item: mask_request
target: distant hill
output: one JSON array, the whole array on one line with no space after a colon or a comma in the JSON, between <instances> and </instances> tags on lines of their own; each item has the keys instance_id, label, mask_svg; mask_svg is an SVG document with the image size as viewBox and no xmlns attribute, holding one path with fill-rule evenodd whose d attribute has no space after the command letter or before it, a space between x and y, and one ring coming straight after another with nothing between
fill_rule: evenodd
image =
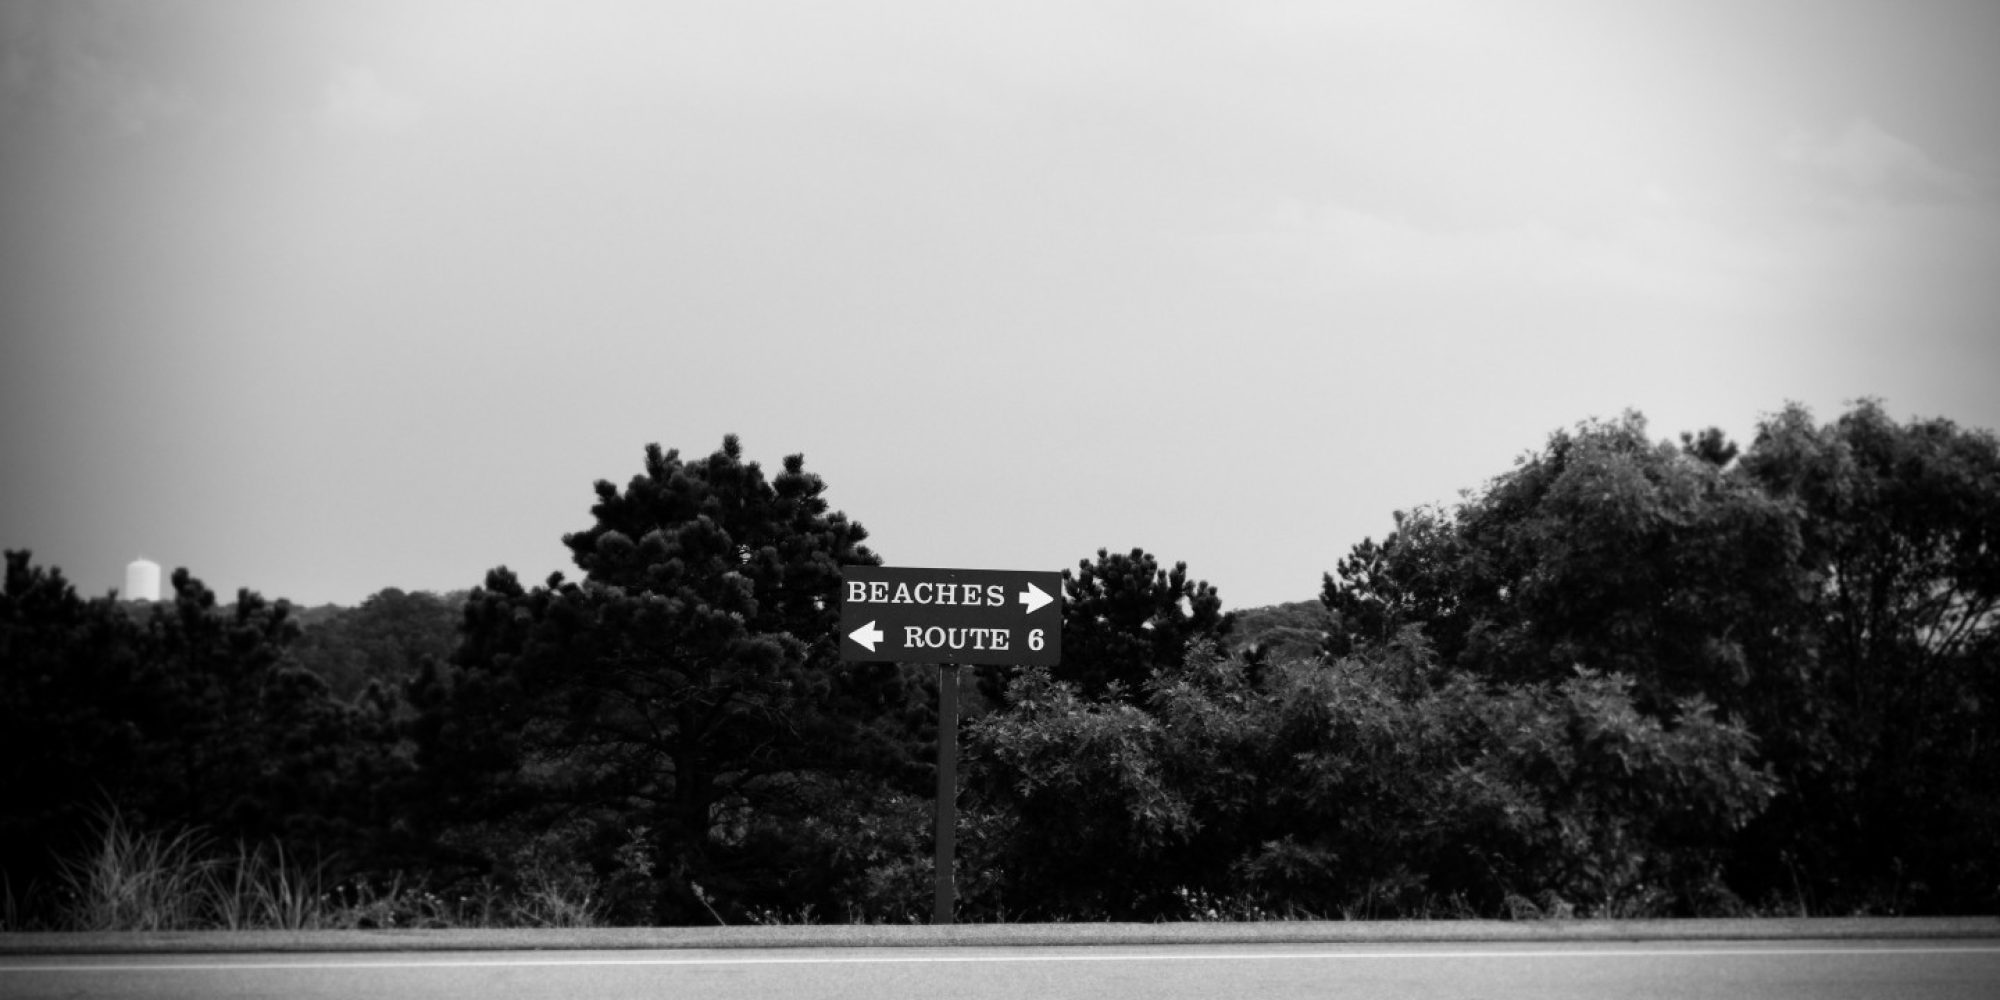
<instances>
[{"instance_id":1,"label":"distant hill","mask_svg":"<svg viewBox=\"0 0 2000 1000\"><path fill-rule=\"evenodd\" d=\"M329 622L351 611L350 607L330 603L313 606L293 605L292 617L304 627L311 627Z\"/></svg>"},{"instance_id":2,"label":"distant hill","mask_svg":"<svg viewBox=\"0 0 2000 1000\"><path fill-rule=\"evenodd\" d=\"M304 631L289 651L295 661L322 676L336 697L351 700L376 680L397 691L415 677L426 661L448 659L457 645L459 626L469 591L460 590L442 594L386 588L352 608L329 604L296 610Z\"/></svg>"},{"instance_id":3,"label":"distant hill","mask_svg":"<svg viewBox=\"0 0 2000 1000\"><path fill-rule=\"evenodd\" d=\"M1327 625L1327 612L1319 600L1308 600L1235 611L1236 625L1229 641L1230 652L1235 653L1253 645L1265 648L1271 662L1316 656Z\"/></svg>"},{"instance_id":4,"label":"distant hill","mask_svg":"<svg viewBox=\"0 0 2000 1000\"><path fill-rule=\"evenodd\" d=\"M291 605L291 617L303 627L310 628L332 622L353 611L352 607L329 603L313 606ZM161 601L129 600L120 602L121 606L133 620L143 623L150 619L154 605L171 606L172 598ZM220 609L224 615L234 615L235 601L219 604Z\"/></svg>"}]
</instances>

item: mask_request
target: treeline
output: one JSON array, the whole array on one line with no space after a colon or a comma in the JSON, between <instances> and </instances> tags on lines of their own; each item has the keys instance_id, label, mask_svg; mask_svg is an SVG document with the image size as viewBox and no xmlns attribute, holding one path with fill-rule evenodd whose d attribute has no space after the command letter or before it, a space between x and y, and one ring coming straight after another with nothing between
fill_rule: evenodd
<instances>
[{"instance_id":1,"label":"treeline","mask_svg":"<svg viewBox=\"0 0 2000 1000\"><path fill-rule=\"evenodd\" d=\"M1400 512L1389 537L1361 542L1326 576L1318 605L1226 614L1216 589L1143 551L1098 553L1065 575L1063 662L1052 670L967 669L958 830L960 919L1019 920L1608 916L1992 912L2000 903L2000 451L1992 434L1933 419L1899 424L1868 402L1821 426L1796 406L1767 418L1746 450L1712 430L1654 442L1637 414L1562 431L1458 504ZM824 483L794 455L769 475L731 439L700 460L652 447L629 484L599 483L589 526L564 538L581 575L526 585L502 567L465 595L384 593L302 629L295 609L245 591L228 607L182 569L172 599L146 608L78 596L58 571L9 552L0 615L0 846L8 928L73 925L87 859L102 848L106 816L157 832L196 829L245 856L307 858L325 896L368 903L365 923L919 921L929 915L936 671L838 660L840 567L881 564L861 526L827 507Z\"/></svg>"}]
</instances>

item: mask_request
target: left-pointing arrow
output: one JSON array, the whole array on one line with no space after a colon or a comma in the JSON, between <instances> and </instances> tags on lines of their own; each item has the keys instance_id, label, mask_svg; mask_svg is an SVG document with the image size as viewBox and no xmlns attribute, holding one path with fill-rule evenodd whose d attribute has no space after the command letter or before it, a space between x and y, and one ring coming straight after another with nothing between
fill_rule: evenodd
<instances>
[{"instance_id":1,"label":"left-pointing arrow","mask_svg":"<svg viewBox=\"0 0 2000 1000\"><path fill-rule=\"evenodd\" d=\"M882 641L886 634L877 628L875 621L871 621L849 634L849 637L871 653L876 651L876 644Z\"/></svg>"}]
</instances>

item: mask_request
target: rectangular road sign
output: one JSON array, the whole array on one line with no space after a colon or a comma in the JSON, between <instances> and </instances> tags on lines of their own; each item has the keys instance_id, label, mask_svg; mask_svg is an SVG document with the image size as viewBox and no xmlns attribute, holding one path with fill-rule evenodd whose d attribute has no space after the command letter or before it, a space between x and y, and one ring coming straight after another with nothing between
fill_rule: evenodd
<instances>
[{"instance_id":1,"label":"rectangular road sign","mask_svg":"<svg viewBox=\"0 0 2000 1000\"><path fill-rule=\"evenodd\" d=\"M969 664L1054 665L1060 661L1063 581L1059 572L843 566L841 649L843 660Z\"/></svg>"}]
</instances>

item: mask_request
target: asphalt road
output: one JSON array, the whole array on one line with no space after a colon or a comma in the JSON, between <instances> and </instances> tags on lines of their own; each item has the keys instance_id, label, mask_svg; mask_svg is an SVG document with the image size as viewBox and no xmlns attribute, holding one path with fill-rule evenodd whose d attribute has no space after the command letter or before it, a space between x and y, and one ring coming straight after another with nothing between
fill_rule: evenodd
<instances>
[{"instance_id":1,"label":"asphalt road","mask_svg":"<svg viewBox=\"0 0 2000 1000\"><path fill-rule=\"evenodd\" d=\"M217 998L240 997L576 998L698 997L706 1000L1063 997L1143 1000L1338 997L1401 998L1645 998L1989 1000L2000 996L2000 940L1909 940L1474 942L839 948L207 954L0 955L0 997Z\"/></svg>"}]
</instances>

